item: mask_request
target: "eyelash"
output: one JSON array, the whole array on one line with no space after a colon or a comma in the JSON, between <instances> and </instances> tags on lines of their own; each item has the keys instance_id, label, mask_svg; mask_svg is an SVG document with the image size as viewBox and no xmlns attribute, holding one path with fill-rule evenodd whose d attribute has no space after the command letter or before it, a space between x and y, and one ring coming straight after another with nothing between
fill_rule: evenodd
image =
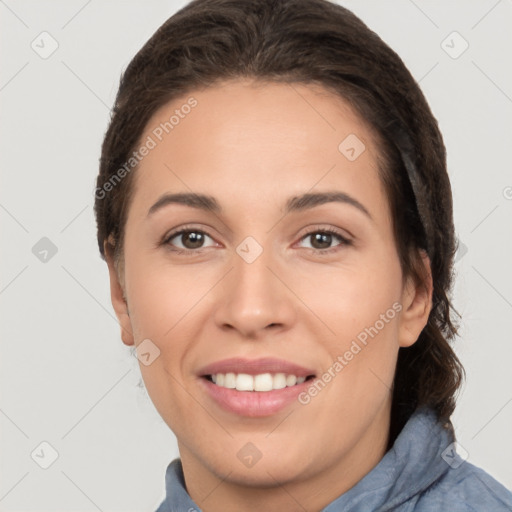
<instances>
[{"instance_id":1,"label":"eyelash","mask_svg":"<svg viewBox=\"0 0 512 512\"><path fill-rule=\"evenodd\" d=\"M352 241L342 235L337 231L331 228L315 228L305 233L301 238L301 241L312 235L317 233L333 235L340 240L340 244L331 248L325 249L305 248L319 255L324 255L329 254L338 250L343 246L348 246L352 245ZM179 236L188 233L200 233L214 239L208 233L200 229L185 226L178 231L176 231L164 237L160 245L166 245L171 246L170 241ZM172 247L170 248L175 254L182 255L192 256L196 253L200 252L204 247L196 249L183 249Z\"/></svg>"}]
</instances>

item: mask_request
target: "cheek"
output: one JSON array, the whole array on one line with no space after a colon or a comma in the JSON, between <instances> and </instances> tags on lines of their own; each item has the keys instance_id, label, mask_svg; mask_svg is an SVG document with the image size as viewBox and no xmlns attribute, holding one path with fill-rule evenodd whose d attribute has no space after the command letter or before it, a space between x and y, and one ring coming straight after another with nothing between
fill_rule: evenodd
<instances>
[{"instance_id":1,"label":"cheek","mask_svg":"<svg viewBox=\"0 0 512 512\"><path fill-rule=\"evenodd\" d=\"M136 346L147 338L156 345L160 355L151 366L140 365L141 373L149 393L153 400L167 400L170 386L178 393L184 375L191 370L185 366L201 341L200 332L208 312L208 295L223 270L212 268L207 271L192 271L188 268L152 258L140 252L133 251L126 259L126 279L130 310L130 317Z\"/></svg>"},{"instance_id":2,"label":"cheek","mask_svg":"<svg viewBox=\"0 0 512 512\"><path fill-rule=\"evenodd\" d=\"M304 296L308 295L311 308L334 333L325 338L326 348L330 358L326 363L328 369L341 376L337 383L344 388L351 388L351 396L364 395L375 387L386 393L386 387L392 384L398 349L399 320L401 311L402 276L399 262L390 255L385 259L372 261L368 260L357 269L344 272L332 272L326 285L314 287L312 282L304 292ZM336 361L342 365L332 368ZM382 261L388 261L384 266Z\"/></svg>"},{"instance_id":3,"label":"cheek","mask_svg":"<svg viewBox=\"0 0 512 512\"><path fill-rule=\"evenodd\" d=\"M316 313L318 317L334 331L334 338L342 340L355 337L361 332L378 322L377 328L382 329L381 315L389 313L385 320L393 320L396 316L397 306L392 305L400 302L402 293L402 279L399 261L390 255L384 258L363 257L358 260L356 264L344 267L326 269L315 273L308 269L295 277L295 289L308 307ZM387 327L391 322L386 322Z\"/></svg>"},{"instance_id":4,"label":"cheek","mask_svg":"<svg viewBox=\"0 0 512 512\"><path fill-rule=\"evenodd\" d=\"M136 346L148 338L155 345L158 355L151 364L146 365L139 361L139 365L144 384L155 407L173 430L179 426L179 420L190 401L190 397L183 389L183 363L196 344L198 336L193 330L195 316L200 308L194 306L207 290L207 284L181 269L149 261L132 252L132 257L126 258L126 273L127 293L130 300L130 317Z\"/></svg>"},{"instance_id":5,"label":"cheek","mask_svg":"<svg viewBox=\"0 0 512 512\"><path fill-rule=\"evenodd\" d=\"M131 317L136 342L142 338L161 340L171 337L174 329L182 330L194 315L195 307L199 300L211 287L204 275L188 271L182 267L151 260L135 254L131 259L127 258L126 273L127 292L134 313Z\"/></svg>"}]
</instances>

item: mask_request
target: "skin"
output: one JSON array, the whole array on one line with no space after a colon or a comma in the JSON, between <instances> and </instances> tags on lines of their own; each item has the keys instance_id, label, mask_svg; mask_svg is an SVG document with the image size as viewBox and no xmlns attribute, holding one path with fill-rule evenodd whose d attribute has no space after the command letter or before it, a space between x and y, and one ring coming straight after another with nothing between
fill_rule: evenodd
<instances>
[{"instance_id":1,"label":"skin","mask_svg":"<svg viewBox=\"0 0 512 512\"><path fill-rule=\"evenodd\" d=\"M136 172L134 193L127 217L122 274L118 275L111 255L107 255L113 305L120 323L123 343L133 346L148 338L162 351L150 366L140 365L142 376L155 407L177 437L188 493L204 511L319 510L356 484L385 455L390 418L391 388L399 348L413 345L426 323L431 307L432 283L420 288L402 274L394 239L388 201L379 177L377 164L378 148L370 129L345 101L318 86L268 83L235 80L189 94L162 107L149 122L141 141L193 95L199 104L144 158ZM314 369L317 377L327 370L365 327L371 326L397 302L403 308L306 406L296 402L279 413L265 418L246 418L223 410L203 392L197 371L204 365L230 357L279 357ZM284 204L293 195L337 190L350 195L367 208L371 218L351 204L332 202L284 215ZM171 203L148 217L148 211L163 193L192 192L215 196L223 211L217 214ZM355 161L349 161L337 148L349 134L355 134L367 148ZM160 244L164 237L184 226L207 233L201 250L185 236ZM235 250L250 235L264 250L250 265ZM237 452L250 441L263 456L249 469L237 457ZM322 247L310 234L332 228L352 242L345 245L335 236ZM187 255L174 253L172 248L192 247ZM429 272L429 259L422 259Z\"/></svg>"}]
</instances>

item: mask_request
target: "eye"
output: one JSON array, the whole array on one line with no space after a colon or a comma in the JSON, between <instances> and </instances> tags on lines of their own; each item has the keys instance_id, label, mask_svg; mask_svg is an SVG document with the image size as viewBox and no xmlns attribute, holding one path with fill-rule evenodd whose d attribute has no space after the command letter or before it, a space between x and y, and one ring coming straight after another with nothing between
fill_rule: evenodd
<instances>
[{"instance_id":1,"label":"eye","mask_svg":"<svg viewBox=\"0 0 512 512\"><path fill-rule=\"evenodd\" d=\"M208 247L213 247L217 245L213 238L203 231L199 229L189 228L183 228L165 237L162 243L168 246L177 253L192 253ZM301 243L303 243L310 239L309 245L302 246L317 252L326 253L337 250L341 246L351 245L351 241L340 233L330 228L316 229L302 236ZM209 238L210 244L206 245Z\"/></svg>"},{"instance_id":2,"label":"eye","mask_svg":"<svg viewBox=\"0 0 512 512\"><path fill-rule=\"evenodd\" d=\"M315 251L322 252L330 252L337 249L340 246L350 245L351 241L335 230L328 228L316 229L308 233L301 238L301 241L305 241L310 238L310 245L305 247ZM337 241L338 242L334 247L331 245Z\"/></svg>"},{"instance_id":3,"label":"eye","mask_svg":"<svg viewBox=\"0 0 512 512\"><path fill-rule=\"evenodd\" d=\"M184 228L167 236L164 241L165 244L176 247L176 252L186 252L211 246L215 246L215 243L211 237L206 233L198 229L188 229ZM204 245L207 239L210 239L213 243L208 246Z\"/></svg>"}]
</instances>

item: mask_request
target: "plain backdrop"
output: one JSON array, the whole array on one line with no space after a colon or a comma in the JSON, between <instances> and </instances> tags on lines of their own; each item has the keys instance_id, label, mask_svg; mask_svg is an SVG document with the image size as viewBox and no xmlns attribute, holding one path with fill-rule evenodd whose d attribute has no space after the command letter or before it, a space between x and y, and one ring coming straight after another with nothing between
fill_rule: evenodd
<instances>
[{"instance_id":1,"label":"plain backdrop","mask_svg":"<svg viewBox=\"0 0 512 512\"><path fill-rule=\"evenodd\" d=\"M122 343L110 302L106 264L98 256L93 210L94 190L100 148L121 73L138 49L170 15L187 3L182 1L74 0L0 0L0 43L1 159L0 218L2 237L0 288L1 325L0 392L0 511L154 511L164 496L164 476L167 465L178 453L174 436L156 412L142 385L137 361ZM467 379L453 419L459 443L472 461L512 489L512 370L512 270L512 180L510 146L512 139L512 0L478 0L403 0L385 1L355 0L340 2L350 8L399 53L422 88L441 127L448 152L449 171L453 187L456 229L461 243L456 265L455 306L462 315L461 330L455 347L467 370Z\"/></svg>"}]
</instances>

